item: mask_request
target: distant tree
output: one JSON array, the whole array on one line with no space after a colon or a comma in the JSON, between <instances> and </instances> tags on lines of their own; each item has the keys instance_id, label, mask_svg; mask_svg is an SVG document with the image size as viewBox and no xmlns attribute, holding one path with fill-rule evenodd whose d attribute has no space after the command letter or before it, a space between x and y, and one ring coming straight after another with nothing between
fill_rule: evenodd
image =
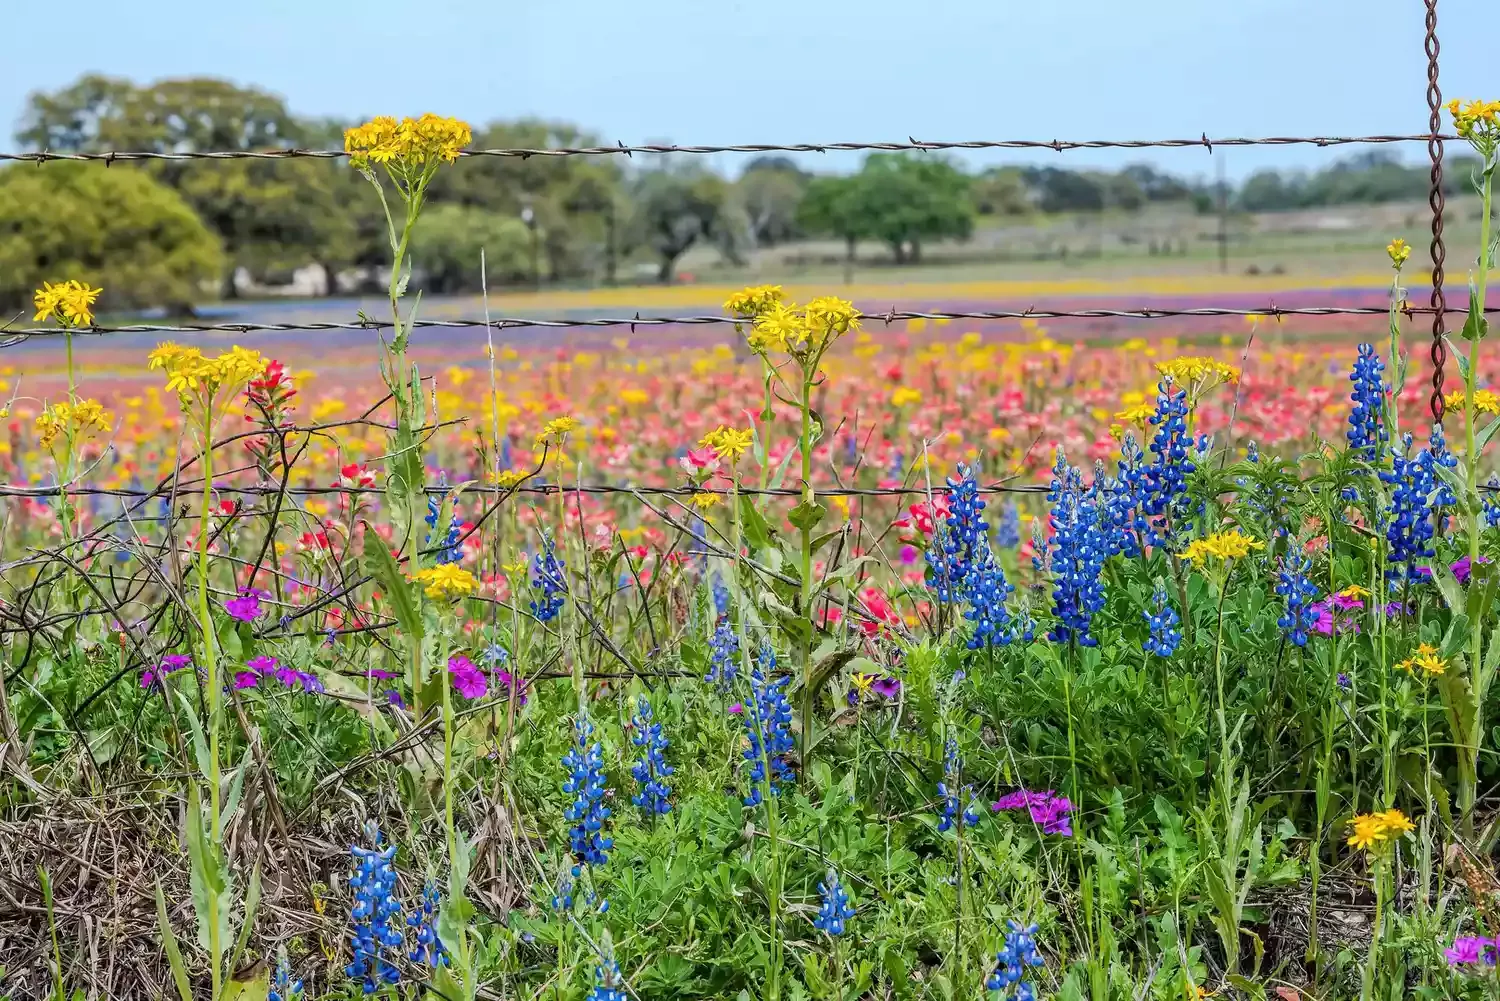
<instances>
[{"instance_id":1,"label":"distant tree","mask_svg":"<svg viewBox=\"0 0 1500 1001\"><path fill-rule=\"evenodd\" d=\"M1097 175L1089 175L1074 171L1048 167L1044 168L1027 168L1022 172L1026 183L1035 191L1038 205L1044 212L1084 211L1088 212L1101 211L1105 206L1105 190Z\"/></svg>"},{"instance_id":2,"label":"distant tree","mask_svg":"<svg viewBox=\"0 0 1500 1001\"><path fill-rule=\"evenodd\" d=\"M733 237L724 221L729 186L721 177L694 163L665 160L659 164L638 174L631 185L631 213L628 234L632 246L649 248L659 259L658 280L667 284L673 279L676 261L698 241L717 241L721 247L731 244Z\"/></svg>"},{"instance_id":3,"label":"distant tree","mask_svg":"<svg viewBox=\"0 0 1500 1001\"><path fill-rule=\"evenodd\" d=\"M139 150L161 152L268 149L309 145L308 139L330 139L328 127L298 122L278 95L212 78L167 79L147 86L91 74L58 92L32 95L17 138L38 147L72 151ZM319 260L331 271L359 257L357 217L350 212L353 172L337 161L289 160L149 161L137 167L177 190L221 238L227 252L223 291L233 296L232 272L243 267L257 278Z\"/></svg>"},{"instance_id":4,"label":"distant tree","mask_svg":"<svg viewBox=\"0 0 1500 1001\"><path fill-rule=\"evenodd\" d=\"M850 280L858 240L872 237L873 232L857 189L863 181L859 175L823 175L811 179L798 206L797 217L799 227L809 234L830 236L843 240L846 246L846 281Z\"/></svg>"},{"instance_id":5,"label":"distant tree","mask_svg":"<svg viewBox=\"0 0 1500 1001\"><path fill-rule=\"evenodd\" d=\"M1305 203L1305 178L1295 174L1285 176L1279 171L1272 169L1264 169L1255 171L1241 186L1237 199L1238 206L1243 210L1252 212L1279 211L1298 207Z\"/></svg>"},{"instance_id":6,"label":"distant tree","mask_svg":"<svg viewBox=\"0 0 1500 1001\"><path fill-rule=\"evenodd\" d=\"M890 246L897 263L919 260L923 240L949 238L965 239L972 233L974 210L969 193L969 178L951 163L939 157L898 154L872 154L865 162L852 189L869 228L870 235Z\"/></svg>"},{"instance_id":7,"label":"distant tree","mask_svg":"<svg viewBox=\"0 0 1500 1001\"><path fill-rule=\"evenodd\" d=\"M763 157L752 161L734 185L734 200L744 214L751 243L760 246L771 246L793 239L798 235L797 218L798 207L812 178L787 157Z\"/></svg>"},{"instance_id":8,"label":"distant tree","mask_svg":"<svg viewBox=\"0 0 1500 1001\"><path fill-rule=\"evenodd\" d=\"M1099 175L1097 181L1104 190L1106 205L1110 208L1120 209L1129 212L1139 211L1145 204L1147 199L1139 182L1131 175L1123 171L1119 173Z\"/></svg>"},{"instance_id":9,"label":"distant tree","mask_svg":"<svg viewBox=\"0 0 1500 1001\"><path fill-rule=\"evenodd\" d=\"M1160 171L1148 164L1131 164L1120 171L1120 175L1130 178L1139 188L1146 201L1151 202L1173 202L1190 200L1192 193L1192 189L1189 183L1173 175Z\"/></svg>"},{"instance_id":10,"label":"distant tree","mask_svg":"<svg viewBox=\"0 0 1500 1001\"><path fill-rule=\"evenodd\" d=\"M185 308L204 298L204 286L222 274L223 258L219 241L178 194L139 170L103 169L95 165L55 164L41 170L15 166L0 170L0 307L10 311L29 303L30 293L42 282L76 278L106 289L105 308L157 306Z\"/></svg>"},{"instance_id":11,"label":"distant tree","mask_svg":"<svg viewBox=\"0 0 1500 1001\"><path fill-rule=\"evenodd\" d=\"M971 184L971 194L977 210L980 215L1013 216L1025 215L1035 210L1021 168L1007 166L990 168L978 175Z\"/></svg>"},{"instance_id":12,"label":"distant tree","mask_svg":"<svg viewBox=\"0 0 1500 1001\"><path fill-rule=\"evenodd\" d=\"M412 256L416 285L434 294L475 291L480 288L480 263L482 250L489 284L528 281L531 277L531 232L518 217L477 207L450 203L433 206L425 212L412 237Z\"/></svg>"}]
</instances>

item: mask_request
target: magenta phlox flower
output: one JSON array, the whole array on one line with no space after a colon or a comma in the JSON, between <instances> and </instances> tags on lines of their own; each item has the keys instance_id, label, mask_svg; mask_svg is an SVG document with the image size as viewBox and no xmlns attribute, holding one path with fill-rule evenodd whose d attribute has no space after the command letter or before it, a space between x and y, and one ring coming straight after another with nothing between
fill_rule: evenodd
<instances>
[{"instance_id":1,"label":"magenta phlox flower","mask_svg":"<svg viewBox=\"0 0 1500 1001\"><path fill-rule=\"evenodd\" d=\"M448 668L454 689L466 699L484 698L488 691L488 682L484 672L465 655L459 654L449 657Z\"/></svg>"}]
</instances>

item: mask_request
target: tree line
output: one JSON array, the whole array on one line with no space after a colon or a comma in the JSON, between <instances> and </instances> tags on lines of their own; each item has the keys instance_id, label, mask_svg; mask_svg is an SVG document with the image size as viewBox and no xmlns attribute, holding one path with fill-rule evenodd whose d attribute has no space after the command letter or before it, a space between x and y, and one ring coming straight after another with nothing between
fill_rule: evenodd
<instances>
[{"instance_id":1,"label":"tree line","mask_svg":"<svg viewBox=\"0 0 1500 1001\"><path fill-rule=\"evenodd\" d=\"M614 283L648 265L658 281L672 281L682 255L697 244L711 244L733 264L757 248L809 238L841 240L851 261L859 244L882 244L897 264L921 261L924 244L969 237L978 221L1060 213L1136 212L1153 203L1184 203L1201 212L1215 211L1220 194L1211 184L1180 178L1142 163L1111 171L1001 166L969 174L957 161L929 153L869 155L858 170L844 175L811 173L786 156L752 159L736 179L725 178L694 158L473 157L438 175L413 250L416 283L432 293L468 291L478 287L481 248L490 284L541 282ZM110 288L112 303L187 308L204 297L237 295L236 275L273 285L309 263L321 264L327 275L377 274L389 257L379 205L362 178L340 160L289 158L9 166L0 170L0 307L16 308L40 281L77 274ZM347 122L297 116L273 93L208 77L146 83L88 74L64 89L31 95L15 138L28 148L64 152L123 150L189 152L290 148L339 148ZM1427 170L1373 152L1313 173L1259 171L1225 199L1238 209L1257 211L1421 198L1426 192ZM601 138L571 124L537 120L496 121L475 129L475 147L599 146Z\"/></svg>"}]
</instances>

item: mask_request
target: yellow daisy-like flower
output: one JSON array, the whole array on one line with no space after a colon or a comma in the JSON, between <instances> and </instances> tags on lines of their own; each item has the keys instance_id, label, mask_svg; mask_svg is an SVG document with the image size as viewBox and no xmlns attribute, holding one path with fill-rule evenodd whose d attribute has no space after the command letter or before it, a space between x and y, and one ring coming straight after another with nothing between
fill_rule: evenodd
<instances>
[{"instance_id":1,"label":"yellow daisy-like flower","mask_svg":"<svg viewBox=\"0 0 1500 1001\"><path fill-rule=\"evenodd\" d=\"M701 491L693 494L690 498L690 502L701 511L706 511L718 504L721 499L719 495L715 493L705 491Z\"/></svg>"},{"instance_id":2,"label":"yellow daisy-like flower","mask_svg":"<svg viewBox=\"0 0 1500 1001\"><path fill-rule=\"evenodd\" d=\"M425 113L420 119L403 118L399 121L389 116L379 116L362 125L345 131L345 150L355 168L367 169L371 163L378 163L408 177L424 172L442 163L452 163L459 157L460 151L473 140L470 125L460 120Z\"/></svg>"},{"instance_id":3,"label":"yellow daisy-like flower","mask_svg":"<svg viewBox=\"0 0 1500 1001\"><path fill-rule=\"evenodd\" d=\"M90 326L93 321L92 305L102 292L102 288L92 288L85 283L71 279L57 284L43 282L43 287L35 291L33 300L35 309L34 322L41 322L50 317L57 319L62 325L70 327Z\"/></svg>"},{"instance_id":4,"label":"yellow daisy-like flower","mask_svg":"<svg viewBox=\"0 0 1500 1001\"><path fill-rule=\"evenodd\" d=\"M561 441L563 437L580 427L581 423L574 417L567 415L550 420L535 437L533 442L540 444L550 441Z\"/></svg>"},{"instance_id":5,"label":"yellow daisy-like flower","mask_svg":"<svg viewBox=\"0 0 1500 1001\"><path fill-rule=\"evenodd\" d=\"M724 303L725 312L732 316L750 318L757 316L782 300L784 290L778 285L766 285L760 286L748 287L730 296Z\"/></svg>"},{"instance_id":6,"label":"yellow daisy-like flower","mask_svg":"<svg viewBox=\"0 0 1500 1001\"><path fill-rule=\"evenodd\" d=\"M1358 815L1350 821L1351 833L1346 843L1352 847L1364 850L1379 849L1414 829L1414 826L1401 810L1392 809L1375 813Z\"/></svg>"},{"instance_id":7,"label":"yellow daisy-like flower","mask_svg":"<svg viewBox=\"0 0 1500 1001\"><path fill-rule=\"evenodd\" d=\"M770 351L786 351L805 343L809 334L807 317L795 306L776 301L754 317L754 322L746 337L751 348L762 353Z\"/></svg>"},{"instance_id":8,"label":"yellow daisy-like flower","mask_svg":"<svg viewBox=\"0 0 1500 1001\"><path fill-rule=\"evenodd\" d=\"M441 564L436 566L420 570L411 578L422 585L426 594L433 599L447 599L460 598L474 593L478 587L478 581L471 572L454 564Z\"/></svg>"},{"instance_id":9,"label":"yellow daisy-like flower","mask_svg":"<svg viewBox=\"0 0 1500 1001\"><path fill-rule=\"evenodd\" d=\"M1449 102L1447 106L1458 134L1483 151L1492 151L1500 134L1500 101L1463 101L1456 99Z\"/></svg>"},{"instance_id":10,"label":"yellow daisy-like flower","mask_svg":"<svg viewBox=\"0 0 1500 1001\"><path fill-rule=\"evenodd\" d=\"M247 382L264 372L267 362L259 352L237 346L217 356L207 357L196 347L186 347L169 342L160 345L148 355L150 369L162 369L167 375L167 390L183 396L198 395L205 401L212 401L222 388L236 393Z\"/></svg>"},{"instance_id":11,"label":"yellow daisy-like flower","mask_svg":"<svg viewBox=\"0 0 1500 1001\"><path fill-rule=\"evenodd\" d=\"M1399 270L1410 256L1411 249L1402 238L1395 238L1386 248L1389 257L1395 269Z\"/></svg>"},{"instance_id":12,"label":"yellow daisy-like flower","mask_svg":"<svg viewBox=\"0 0 1500 1001\"><path fill-rule=\"evenodd\" d=\"M1213 534L1203 539L1194 540L1184 551L1182 557L1188 561L1200 566L1212 559L1228 560L1242 558L1249 555L1252 551L1264 549L1266 544L1258 540L1242 535L1236 528L1227 531Z\"/></svg>"},{"instance_id":13,"label":"yellow daisy-like flower","mask_svg":"<svg viewBox=\"0 0 1500 1001\"><path fill-rule=\"evenodd\" d=\"M1426 677L1431 677L1445 674L1447 664L1445 660L1439 657L1437 649L1426 643L1421 643L1413 655L1396 664L1397 668L1410 674L1414 674L1419 671Z\"/></svg>"},{"instance_id":14,"label":"yellow daisy-like flower","mask_svg":"<svg viewBox=\"0 0 1500 1001\"><path fill-rule=\"evenodd\" d=\"M523 480L528 475L524 471L512 469L506 469L491 477L500 489L508 489Z\"/></svg>"},{"instance_id":15,"label":"yellow daisy-like flower","mask_svg":"<svg viewBox=\"0 0 1500 1001\"><path fill-rule=\"evenodd\" d=\"M733 463L750 448L753 441L753 431L749 429L740 430L725 426L721 426L703 436L699 443L700 447L712 448L719 459Z\"/></svg>"},{"instance_id":16,"label":"yellow daisy-like flower","mask_svg":"<svg viewBox=\"0 0 1500 1001\"><path fill-rule=\"evenodd\" d=\"M75 440L91 437L96 433L108 433L111 427L108 413L96 399L83 399L74 404L64 400L48 407L35 417L34 422L39 434L39 443L43 449L50 449L59 436Z\"/></svg>"},{"instance_id":17,"label":"yellow daisy-like flower","mask_svg":"<svg viewBox=\"0 0 1500 1001\"><path fill-rule=\"evenodd\" d=\"M1141 403L1127 408L1114 414L1114 419L1143 426L1156 412L1156 407L1152 404Z\"/></svg>"},{"instance_id":18,"label":"yellow daisy-like flower","mask_svg":"<svg viewBox=\"0 0 1500 1001\"><path fill-rule=\"evenodd\" d=\"M859 312L850 301L831 296L816 297L808 303L805 310L808 325L817 331L825 332L831 336L859 330Z\"/></svg>"},{"instance_id":19,"label":"yellow daisy-like flower","mask_svg":"<svg viewBox=\"0 0 1500 1001\"><path fill-rule=\"evenodd\" d=\"M1338 595L1345 598L1358 600L1368 597L1371 592L1367 589L1357 584L1353 584L1339 591Z\"/></svg>"},{"instance_id":20,"label":"yellow daisy-like flower","mask_svg":"<svg viewBox=\"0 0 1500 1001\"><path fill-rule=\"evenodd\" d=\"M1500 416L1500 397L1495 392L1485 389L1476 389L1474 393L1474 407L1477 412ZM1445 407L1450 410L1461 410L1466 406L1465 392L1460 390L1447 394L1444 398Z\"/></svg>"},{"instance_id":21,"label":"yellow daisy-like flower","mask_svg":"<svg viewBox=\"0 0 1500 1001\"><path fill-rule=\"evenodd\" d=\"M1241 375L1239 369L1215 358L1207 356L1186 356L1156 363L1157 371L1164 376L1171 376L1178 384L1186 386L1198 383L1236 383Z\"/></svg>"},{"instance_id":22,"label":"yellow daisy-like flower","mask_svg":"<svg viewBox=\"0 0 1500 1001\"><path fill-rule=\"evenodd\" d=\"M900 386L893 391L891 398L891 405L898 408L918 404L922 401L922 395L920 391L912 387Z\"/></svg>"}]
</instances>

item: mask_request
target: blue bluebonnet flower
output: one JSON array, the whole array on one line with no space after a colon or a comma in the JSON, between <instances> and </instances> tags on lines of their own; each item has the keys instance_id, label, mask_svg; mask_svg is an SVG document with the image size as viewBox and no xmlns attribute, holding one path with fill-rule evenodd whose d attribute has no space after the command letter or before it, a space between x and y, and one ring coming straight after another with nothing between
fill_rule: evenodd
<instances>
[{"instance_id":1,"label":"blue bluebonnet flower","mask_svg":"<svg viewBox=\"0 0 1500 1001\"><path fill-rule=\"evenodd\" d=\"M1014 590L999 564L991 560L970 573L966 589L968 606L964 613L965 618L975 623L975 629L967 644L969 649L974 650L1007 645L1019 637L1019 631L1006 606L1006 599Z\"/></svg>"},{"instance_id":2,"label":"blue bluebonnet flower","mask_svg":"<svg viewBox=\"0 0 1500 1001\"><path fill-rule=\"evenodd\" d=\"M435 882L429 878L424 885L419 905L406 920L415 944L408 955L411 962L433 967L444 965L448 963L447 950L437 935L436 924L440 906L440 894Z\"/></svg>"},{"instance_id":3,"label":"blue bluebonnet flower","mask_svg":"<svg viewBox=\"0 0 1500 1001\"><path fill-rule=\"evenodd\" d=\"M1308 640L1308 630L1314 627L1318 619L1318 612L1311 607L1311 601L1317 597L1318 587L1310 580L1311 560L1298 553L1290 553L1282 559L1275 592L1285 598L1285 612L1278 620L1278 624L1288 639L1297 646L1304 647Z\"/></svg>"},{"instance_id":4,"label":"blue bluebonnet flower","mask_svg":"<svg viewBox=\"0 0 1500 1001\"><path fill-rule=\"evenodd\" d=\"M727 615L723 615L718 619L710 640L710 666L704 680L709 683L718 685L721 691L728 692L732 687L738 671L738 638L736 632Z\"/></svg>"},{"instance_id":5,"label":"blue bluebonnet flower","mask_svg":"<svg viewBox=\"0 0 1500 1001\"><path fill-rule=\"evenodd\" d=\"M634 804L652 815L661 815L670 812L671 787L667 781L674 773L673 767L666 762L664 755L668 743L661 724L654 721L652 708L646 697L640 696L637 703L637 711L632 720L633 730L632 743L643 752L632 766L632 774L640 790L631 798Z\"/></svg>"},{"instance_id":6,"label":"blue bluebonnet flower","mask_svg":"<svg viewBox=\"0 0 1500 1001\"><path fill-rule=\"evenodd\" d=\"M1152 600L1152 604L1143 614L1151 632L1143 645L1147 653L1166 658L1174 653L1181 641L1180 616L1171 605L1164 583L1158 582Z\"/></svg>"},{"instance_id":7,"label":"blue bluebonnet flower","mask_svg":"<svg viewBox=\"0 0 1500 1001\"><path fill-rule=\"evenodd\" d=\"M1488 527L1500 527L1500 478L1492 474L1486 484L1487 490L1481 492L1483 515Z\"/></svg>"},{"instance_id":8,"label":"blue bluebonnet flower","mask_svg":"<svg viewBox=\"0 0 1500 1001\"><path fill-rule=\"evenodd\" d=\"M768 784L773 795L779 795L780 786L792 780L794 772L787 758L796 745L791 731L791 707L784 693L791 679L786 676L774 677L769 674L775 665L774 653L764 647L759 661L752 671L753 706L743 715L749 744L742 753L745 760L751 764L749 793L743 798L744 805L752 807L760 805L763 800L761 784L767 780L767 761L770 768ZM763 754L761 740L762 733L765 740L765 749Z\"/></svg>"},{"instance_id":9,"label":"blue bluebonnet flower","mask_svg":"<svg viewBox=\"0 0 1500 1001\"><path fill-rule=\"evenodd\" d=\"M575 858L584 863L602 865L607 862L607 853L614 843L603 834L604 824L612 812L604 803L607 784L603 769L602 746L596 742L590 743L595 728L587 718L581 716L574 724L575 740L562 760L568 775L561 789L574 797L564 816L572 823L569 833L570 849Z\"/></svg>"},{"instance_id":10,"label":"blue bluebonnet flower","mask_svg":"<svg viewBox=\"0 0 1500 1001\"><path fill-rule=\"evenodd\" d=\"M462 534L462 530L456 518L450 518L450 523L445 535L441 540L435 540L436 525L440 514L441 504L436 496L428 496L428 513L424 520L430 529L426 541L426 547L440 546L434 557L435 562L439 564L459 563L463 555L459 540Z\"/></svg>"},{"instance_id":11,"label":"blue bluebonnet flower","mask_svg":"<svg viewBox=\"0 0 1500 1001\"><path fill-rule=\"evenodd\" d=\"M1259 463L1260 459L1260 455L1257 443L1254 439L1247 443L1247 452L1246 457L1249 462L1253 464Z\"/></svg>"},{"instance_id":12,"label":"blue bluebonnet flower","mask_svg":"<svg viewBox=\"0 0 1500 1001\"><path fill-rule=\"evenodd\" d=\"M1141 482L1143 457L1140 447L1133 434L1126 433L1121 440L1121 458L1117 464L1118 476L1097 479L1103 498L1102 523L1105 529L1109 555L1124 555L1130 559L1140 555L1143 541L1149 533L1149 526L1142 509L1137 486Z\"/></svg>"},{"instance_id":13,"label":"blue bluebonnet flower","mask_svg":"<svg viewBox=\"0 0 1500 1001\"><path fill-rule=\"evenodd\" d=\"M1351 397L1353 404L1348 419L1351 428L1345 433L1350 448L1359 452L1361 457L1369 463L1377 461L1388 439L1383 413L1384 398L1387 388L1382 376L1384 364L1375 352L1373 344L1363 343L1358 346L1356 359L1349 378L1353 386Z\"/></svg>"},{"instance_id":14,"label":"blue bluebonnet flower","mask_svg":"<svg viewBox=\"0 0 1500 1001\"><path fill-rule=\"evenodd\" d=\"M836 938L844 935L846 922L855 915L855 911L836 871L830 867L825 878L818 886L821 896L821 903L819 911L813 922L814 926L832 937Z\"/></svg>"},{"instance_id":15,"label":"blue bluebonnet flower","mask_svg":"<svg viewBox=\"0 0 1500 1001\"><path fill-rule=\"evenodd\" d=\"M996 964L985 985L987 990L1014 997L1016 1001L1033 1001L1035 995L1033 986L1026 978L1030 969L1044 965L1037 948L1034 937L1037 931L1037 925L1022 926L1014 921L1007 921L1008 929L1003 947L996 954Z\"/></svg>"},{"instance_id":16,"label":"blue bluebonnet flower","mask_svg":"<svg viewBox=\"0 0 1500 1001\"><path fill-rule=\"evenodd\" d=\"M1143 527L1144 541L1151 546L1169 544L1174 534L1184 530L1190 513L1187 492L1187 477L1196 471L1196 465L1188 456L1188 448L1195 443L1187 428L1188 404L1186 390L1177 388L1169 375L1159 382L1155 413L1148 420L1155 429L1149 444L1150 460L1141 462L1132 473L1132 484L1146 523Z\"/></svg>"},{"instance_id":17,"label":"blue bluebonnet flower","mask_svg":"<svg viewBox=\"0 0 1500 1001\"><path fill-rule=\"evenodd\" d=\"M1096 646L1098 641L1089 632L1092 616L1103 606L1105 597L1100 575L1108 552L1107 541L1100 524L1100 512L1093 491L1085 491L1079 469L1067 465L1063 450L1059 447L1049 498L1053 506L1050 517L1053 534L1050 552L1053 584L1053 612L1059 622L1048 637L1055 642L1066 643L1075 638L1082 646Z\"/></svg>"},{"instance_id":18,"label":"blue bluebonnet flower","mask_svg":"<svg viewBox=\"0 0 1500 1001\"><path fill-rule=\"evenodd\" d=\"M961 819L964 827L971 827L977 824L982 816L980 803L971 786L962 785L962 764L956 740L950 737L945 743L944 780L938 784L938 794L943 800L943 811L937 826L938 832L944 832L954 827L959 820L962 800L967 798L967 806L962 806Z\"/></svg>"},{"instance_id":19,"label":"blue bluebonnet flower","mask_svg":"<svg viewBox=\"0 0 1500 1001\"><path fill-rule=\"evenodd\" d=\"M1020 520L1019 509L1015 501L1009 501L1002 510L1000 520L996 528L995 539L995 545L1002 549L1013 549L1018 547L1021 542Z\"/></svg>"},{"instance_id":20,"label":"blue bluebonnet flower","mask_svg":"<svg viewBox=\"0 0 1500 1001\"><path fill-rule=\"evenodd\" d=\"M1458 458L1447 446L1441 423L1436 423L1432 426L1427 450L1430 454L1436 466L1455 470L1458 465ZM1434 474L1438 491L1433 503L1439 508L1456 505L1457 499L1452 488L1434 468Z\"/></svg>"},{"instance_id":21,"label":"blue bluebonnet flower","mask_svg":"<svg viewBox=\"0 0 1500 1001\"><path fill-rule=\"evenodd\" d=\"M1436 556L1432 542L1435 532L1431 500L1437 483L1435 472L1436 463L1429 449L1423 449L1412 455L1412 437L1409 433L1403 436L1403 449L1392 456L1392 469L1379 471L1380 479L1393 486L1387 528L1388 560L1403 567L1409 579L1419 579L1417 566Z\"/></svg>"},{"instance_id":22,"label":"blue bluebonnet flower","mask_svg":"<svg viewBox=\"0 0 1500 1001\"><path fill-rule=\"evenodd\" d=\"M729 588L716 576L711 587L711 593L716 617L722 617L728 614L731 598Z\"/></svg>"},{"instance_id":23,"label":"blue bluebonnet flower","mask_svg":"<svg viewBox=\"0 0 1500 1001\"><path fill-rule=\"evenodd\" d=\"M388 957L403 945L401 906L395 899L396 877L393 861L396 850L394 845L380 849L378 837L374 850L352 844L350 851L356 862L356 868L349 881L354 897L351 914L353 962L345 969L348 976L362 981L364 993L372 994L383 985L397 983L401 974Z\"/></svg>"},{"instance_id":24,"label":"blue bluebonnet flower","mask_svg":"<svg viewBox=\"0 0 1500 1001\"><path fill-rule=\"evenodd\" d=\"M301 980L293 977L285 946L278 946L277 961L267 996L267 1001L300 1001L303 997L303 985Z\"/></svg>"},{"instance_id":25,"label":"blue bluebonnet flower","mask_svg":"<svg viewBox=\"0 0 1500 1001\"><path fill-rule=\"evenodd\" d=\"M556 554L552 540L544 535L542 539L542 549L533 557L530 576L530 587L539 594L530 604L531 613L541 622L548 622L559 614L564 604L567 585L564 574L566 565Z\"/></svg>"},{"instance_id":26,"label":"blue bluebonnet flower","mask_svg":"<svg viewBox=\"0 0 1500 1001\"><path fill-rule=\"evenodd\" d=\"M595 984L584 1001L626 1001L626 995L622 988L623 980L618 964L613 958L602 957L600 962L595 968Z\"/></svg>"},{"instance_id":27,"label":"blue bluebonnet flower","mask_svg":"<svg viewBox=\"0 0 1500 1001\"><path fill-rule=\"evenodd\" d=\"M510 658L509 651L502 645L498 643L492 643L484 648L481 654L481 659L492 669L504 667L508 663Z\"/></svg>"},{"instance_id":28,"label":"blue bluebonnet flower","mask_svg":"<svg viewBox=\"0 0 1500 1001\"><path fill-rule=\"evenodd\" d=\"M941 602L956 602L962 598L971 574L991 559L988 542L988 525L981 516L986 504L978 495L978 485L971 468L961 462L957 467L957 476L947 478L948 516L934 534L934 546L928 550L927 582Z\"/></svg>"},{"instance_id":29,"label":"blue bluebonnet flower","mask_svg":"<svg viewBox=\"0 0 1500 1001\"><path fill-rule=\"evenodd\" d=\"M557 888L551 900L551 905L554 911L571 911L574 904L574 894L575 880L581 876L581 866L575 864L564 870L559 877Z\"/></svg>"}]
</instances>

